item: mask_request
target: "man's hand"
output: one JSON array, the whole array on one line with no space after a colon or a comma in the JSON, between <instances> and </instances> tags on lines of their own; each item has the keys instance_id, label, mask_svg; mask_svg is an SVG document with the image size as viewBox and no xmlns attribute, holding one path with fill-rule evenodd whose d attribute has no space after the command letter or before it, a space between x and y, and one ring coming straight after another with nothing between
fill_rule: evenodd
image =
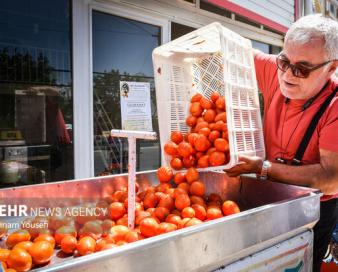
<instances>
[{"instance_id":1,"label":"man's hand","mask_svg":"<svg viewBox=\"0 0 338 272\"><path fill-rule=\"evenodd\" d=\"M260 174L262 169L263 161L260 157L252 157L241 155L239 155L239 163L230 169L226 170L225 170L228 176L233 177L246 173L253 173Z\"/></svg>"}]
</instances>

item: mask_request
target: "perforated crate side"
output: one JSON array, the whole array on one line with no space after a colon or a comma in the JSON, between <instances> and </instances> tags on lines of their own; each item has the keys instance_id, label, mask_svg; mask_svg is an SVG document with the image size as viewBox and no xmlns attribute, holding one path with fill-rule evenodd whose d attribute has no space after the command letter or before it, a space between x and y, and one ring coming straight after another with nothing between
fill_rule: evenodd
<instances>
[{"instance_id":1,"label":"perforated crate side","mask_svg":"<svg viewBox=\"0 0 338 272\"><path fill-rule=\"evenodd\" d=\"M226 98L226 105L230 152L230 161L227 165L198 169L202 171L219 170L229 168L238 162L238 154L265 156L264 144L256 78L252 53L251 42L217 23L199 29L155 49L153 55L160 135L161 149L169 141L171 132L176 130L187 132L189 128L185 125L185 120L189 113L190 97L197 92L208 98L215 91ZM161 164L170 165L170 156L163 155Z\"/></svg>"}]
</instances>

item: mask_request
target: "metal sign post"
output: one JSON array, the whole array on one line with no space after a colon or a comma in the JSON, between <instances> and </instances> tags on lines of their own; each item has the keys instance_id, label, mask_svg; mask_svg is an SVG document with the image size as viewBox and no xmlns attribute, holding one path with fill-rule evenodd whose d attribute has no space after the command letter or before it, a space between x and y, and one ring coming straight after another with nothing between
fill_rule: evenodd
<instances>
[{"instance_id":1,"label":"metal sign post","mask_svg":"<svg viewBox=\"0 0 338 272\"><path fill-rule=\"evenodd\" d=\"M135 215L135 197L136 167L136 139L144 139L153 140L157 139L156 132L135 131L125 130L111 130L111 137L121 137L128 138L128 226L130 229L134 229Z\"/></svg>"}]
</instances>

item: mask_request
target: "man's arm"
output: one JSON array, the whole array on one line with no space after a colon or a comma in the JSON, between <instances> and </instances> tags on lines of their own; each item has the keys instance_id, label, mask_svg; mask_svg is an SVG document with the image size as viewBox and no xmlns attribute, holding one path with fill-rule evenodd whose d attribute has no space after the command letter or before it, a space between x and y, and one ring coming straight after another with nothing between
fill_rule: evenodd
<instances>
[{"instance_id":1,"label":"man's arm","mask_svg":"<svg viewBox=\"0 0 338 272\"><path fill-rule=\"evenodd\" d=\"M332 195L338 193L338 153L321 149L320 150L320 163L310 165L294 166L283 164L273 162L268 172L269 178L277 180L283 183L309 187L319 189L325 194ZM226 171L229 176L236 176L243 173L261 173L262 159L255 157L249 157L243 156L239 159L241 163Z\"/></svg>"}]
</instances>

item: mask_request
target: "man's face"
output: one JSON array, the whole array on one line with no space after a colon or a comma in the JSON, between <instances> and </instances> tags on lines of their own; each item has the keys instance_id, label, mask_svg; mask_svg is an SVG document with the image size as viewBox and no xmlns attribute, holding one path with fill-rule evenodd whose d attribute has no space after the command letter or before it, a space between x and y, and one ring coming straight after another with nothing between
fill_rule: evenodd
<instances>
[{"instance_id":1,"label":"man's face","mask_svg":"<svg viewBox=\"0 0 338 272\"><path fill-rule=\"evenodd\" d=\"M291 67L284 72L278 68L278 77L282 94L291 99L308 99L316 95L331 76L330 67L332 63L331 62L326 65L318 69L311 72L307 78L302 78L296 77L292 74ZM286 42L283 51L283 58L289 60L291 64L300 63L304 66L311 68L317 65L325 62L329 60L326 56L322 40L316 39L304 45L300 45L294 42Z\"/></svg>"}]
</instances>

